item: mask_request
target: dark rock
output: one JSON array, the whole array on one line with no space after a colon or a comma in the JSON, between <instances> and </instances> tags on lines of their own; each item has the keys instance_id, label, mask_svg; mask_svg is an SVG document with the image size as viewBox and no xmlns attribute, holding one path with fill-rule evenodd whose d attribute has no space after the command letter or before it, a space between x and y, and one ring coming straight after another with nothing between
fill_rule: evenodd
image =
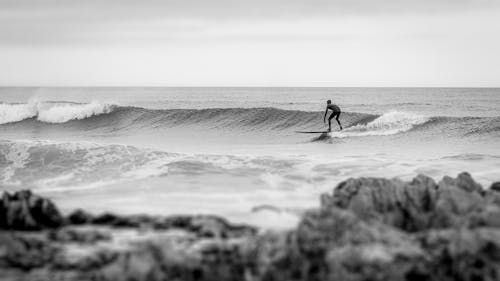
<instances>
[{"instance_id":1,"label":"dark rock","mask_svg":"<svg viewBox=\"0 0 500 281\"><path fill-rule=\"evenodd\" d=\"M458 175L456 179L454 179L448 176L443 177L442 181L439 184L440 188L443 188L445 186L457 187L469 193L474 193L483 194L484 190L481 185L475 182L472 178L470 174L466 172L463 172Z\"/></svg>"},{"instance_id":2,"label":"dark rock","mask_svg":"<svg viewBox=\"0 0 500 281\"><path fill-rule=\"evenodd\" d=\"M0 233L0 267L15 268L23 270L28 270L45 266L51 263L56 255L59 251L58 247L48 243L45 239L34 236L18 234L20 235L9 233Z\"/></svg>"},{"instance_id":3,"label":"dark rock","mask_svg":"<svg viewBox=\"0 0 500 281\"><path fill-rule=\"evenodd\" d=\"M37 230L45 228L55 228L60 226L63 224L64 220L57 208L50 200L34 195L28 190L27 190L17 192L12 195L6 192L4 192L0 206L0 229L25 230Z\"/></svg>"},{"instance_id":4,"label":"dark rock","mask_svg":"<svg viewBox=\"0 0 500 281\"><path fill-rule=\"evenodd\" d=\"M68 222L75 225L86 224L90 223L94 219L92 215L89 213L81 209L78 209L74 211L68 216Z\"/></svg>"},{"instance_id":5,"label":"dark rock","mask_svg":"<svg viewBox=\"0 0 500 281\"><path fill-rule=\"evenodd\" d=\"M155 217L142 215L140 216L121 216L109 213L107 213L94 217L91 221L92 224L113 226L114 227L151 228L159 230L176 229L181 229L195 233L200 237L217 237L221 238L236 237L248 235L253 235L257 232L256 228L246 225L241 225L231 224L225 219L215 216L207 215L183 216Z\"/></svg>"},{"instance_id":6,"label":"dark rock","mask_svg":"<svg viewBox=\"0 0 500 281\"><path fill-rule=\"evenodd\" d=\"M466 172L454 178L445 177L438 183L422 174L407 182L396 179L370 178L349 179L339 184L332 194L322 194L320 209L306 211L295 230L258 233L252 226L232 224L223 218L208 215L159 217L142 215L124 216L109 213L93 216L81 210L74 211L66 220L71 224L88 224L81 227L70 226L39 232L0 233L0 279L13 280L178 280L187 281L196 280L308 281L333 280L340 281L459 280L469 281L482 280L498 280L500 273L500 191L482 189ZM0 204L1 215L8 214L4 206L12 206L11 202L25 202L10 196ZM30 215L24 224L31 225L41 221L36 215Z\"/></svg>"},{"instance_id":7,"label":"dark rock","mask_svg":"<svg viewBox=\"0 0 500 281\"><path fill-rule=\"evenodd\" d=\"M110 213L104 213L93 218L91 221L92 224L105 225L119 227L140 227L142 221L135 219L132 216L128 217L124 216L120 216Z\"/></svg>"},{"instance_id":8,"label":"dark rock","mask_svg":"<svg viewBox=\"0 0 500 281\"><path fill-rule=\"evenodd\" d=\"M490 186L490 190L497 192L500 192L500 182L495 182Z\"/></svg>"}]
</instances>

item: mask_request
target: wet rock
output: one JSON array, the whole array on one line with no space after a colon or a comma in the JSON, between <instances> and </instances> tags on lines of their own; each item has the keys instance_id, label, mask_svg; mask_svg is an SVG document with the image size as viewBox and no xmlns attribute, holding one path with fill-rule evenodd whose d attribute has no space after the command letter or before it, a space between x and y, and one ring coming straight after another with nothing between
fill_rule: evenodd
<instances>
[{"instance_id":1,"label":"wet rock","mask_svg":"<svg viewBox=\"0 0 500 281\"><path fill-rule=\"evenodd\" d=\"M46 228L55 228L60 226L64 223L64 219L55 205L50 200L34 195L28 189L11 194L4 192L0 205L0 229L25 230L38 230Z\"/></svg>"}]
</instances>

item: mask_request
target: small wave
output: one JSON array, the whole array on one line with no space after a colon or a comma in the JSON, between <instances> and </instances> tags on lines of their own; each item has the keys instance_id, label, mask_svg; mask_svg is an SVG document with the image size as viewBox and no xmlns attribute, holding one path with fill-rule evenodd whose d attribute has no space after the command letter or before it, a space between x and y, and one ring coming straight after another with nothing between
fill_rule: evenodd
<instances>
[{"instance_id":1,"label":"small wave","mask_svg":"<svg viewBox=\"0 0 500 281\"><path fill-rule=\"evenodd\" d=\"M260 157L229 155L195 154L183 154L119 144L101 144L89 142L61 142L41 140L34 141L28 140L21 141L0 141L0 159L5 160L0 162L0 186L20 187L20 186L54 191L58 190L95 188L116 182L174 175L216 174L225 173L237 175L247 175L264 172L271 173L279 173L292 169L301 162L294 159L286 159L270 157Z\"/></svg>"},{"instance_id":2,"label":"small wave","mask_svg":"<svg viewBox=\"0 0 500 281\"><path fill-rule=\"evenodd\" d=\"M430 118L415 114L403 112L393 111L384 114L369 123L356 125L345 129L343 131L330 133L330 136L336 138L371 136L379 136L392 135L408 131L414 128L415 126L424 124L430 120Z\"/></svg>"},{"instance_id":3,"label":"small wave","mask_svg":"<svg viewBox=\"0 0 500 281\"><path fill-rule=\"evenodd\" d=\"M22 121L26 119L35 118L39 121L47 123L64 123L73 120L80 120L102 114L110 113L116 106L97 102L93 102L86 104L82 104L62 102L32 102L25 104L12 104L0 103L0 124L4 124Z\"/></svg>"}]
</instances>

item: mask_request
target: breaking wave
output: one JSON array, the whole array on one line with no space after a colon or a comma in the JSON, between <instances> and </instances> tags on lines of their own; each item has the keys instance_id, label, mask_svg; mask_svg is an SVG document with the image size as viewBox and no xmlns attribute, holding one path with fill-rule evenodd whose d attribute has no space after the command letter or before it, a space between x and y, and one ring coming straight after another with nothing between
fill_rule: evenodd
<instances>
[{"instance_id":1,"label":"breaking wave","mask_svg":"<svg viewBox=\"0 0 500 281\"><path fill-rule=\"evenodd\" d=\"M36 128L37 132L41 132L45 128L68 130L74 129L88 131L97 130L101 133L121 132L134 133L145 130L171 129L178 128L198 130L227 130L250 133L259 132L264 135L281 134L292 134L296 131L322 131L326 129L322 121L324 112L318 112L291 110L285 110L273 108L219 108L197 109L171 109L157 110L134 107L123 107L116 105L95 102L84 104L61 102L33 102L26 104L0 104L0 124L3 129L22 130L31 130ZM500 117L429 117L406 112L392 111L381 115L350 112L343 112L340 119L344 127L344 131L335 131L337 125L334 119L332 124L333 132L318 139L392 135L416 131L428 131L434 133L443 131L460 136L500 133Z\"/></svg>"},{"instance_id":2,"label":"breaking wave","mask_svg":"<svg viewBox=\"0 0 500 281\"><path fill-rule=\"evenodd\" d=\"M61 103L53 102L49 103L33 102L25 104L10 104L0 103L0 124L4 124L21 121L26 119L35 118L39 121L47 123L64 123L73 120L80 120L102 114L110 113L116 106L94 102L86 104L68 103L63 102Z\"/></svg>"},{"instance_id":3,"label":"breaking wave","mask_svg":"<svg viewBox=\"0 0 500 281\"><path fill-rule=\"evenodd\" d=\"M331 133L331 136L340 138L347 137L374 136L392 135L411 130L416 126L421 125L429 121L431 119L420 115L403 112L394 111L383 114L371 122L364 124L360 124L347 128L343 131Z\"/></svg>"}]
</instances>

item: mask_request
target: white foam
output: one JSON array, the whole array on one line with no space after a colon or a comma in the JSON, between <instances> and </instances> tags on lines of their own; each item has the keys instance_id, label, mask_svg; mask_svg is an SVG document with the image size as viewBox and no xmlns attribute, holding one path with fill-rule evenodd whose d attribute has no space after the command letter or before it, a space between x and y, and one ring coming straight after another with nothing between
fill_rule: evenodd
<instances>
[{"instance_id":1,"label":"white foam","mask_svg":"<svg viewBox=\"0 0 500 281\"><path fill-rule=\"evenodd\" d=\"M101 114L110 113L113 109L111 105L97 102L92 102L88 104L61 104L55 105L43 110L39 110L37 119L40 121L50 123L63 123L72 120L79 120Z\"/></svg>"},{"instance_id":2,"label":"white foam","mask_svg":"<svg viewBox=\"0 0 500 281\"><path fill-rule=\"evenodd\" d=\"M57 103L56 104L44 103L34 100L33 100L25 104L8 104L0 103L0 124L4 124L8 123L17 122L30 118L36 117L40 121L50 123L63 123L72 120L79 120L102 114L109 113L113 110L114 106L110 104L100 103L95 101L87 104L79 104Z\"/></svg>"},{"instance_id":3,"label":"white foam","mask_svg":"<svg viewBox=\"0 0 500 281\"><path fill-rule=\"evenodd\" d=\"M429 118L421 115L396 111L391 111L366 124L351 127L339 132L332 132L330 136L338 138L361 136L375 136L392 135L410 130L417 125L423 124L429 120Z\"/></svg>"},{"instance_id":4,"label":"white foam","mask_svg":"<svg viewBox=\"0 0 500 281\"><path fill-rule=\"evenodd\" d=\"M27 104L8 104L0 103L0 124L4 124L9 123L21 121L25 119L31 118L37 116L37 109L36 104L29 103Z\"/></svg>"}]
</instances>

